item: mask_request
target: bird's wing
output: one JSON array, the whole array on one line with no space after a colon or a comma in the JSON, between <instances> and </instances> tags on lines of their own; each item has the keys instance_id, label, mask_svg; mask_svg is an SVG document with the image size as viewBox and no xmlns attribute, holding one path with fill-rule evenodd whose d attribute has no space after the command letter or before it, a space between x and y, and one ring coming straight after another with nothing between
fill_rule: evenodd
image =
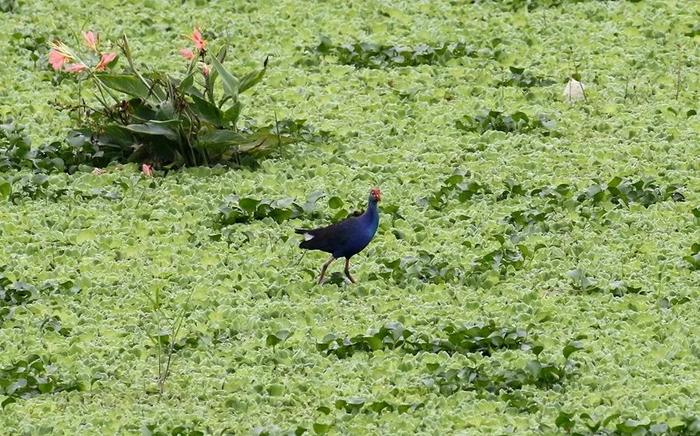
<instances>
[{"instance_id":1,"label":"bird's wing","mask_svg":"<svg viewBox=\"0 0 700 436\"><path fill-rule=\"evenodd\" d=\"M297 233L305 234L305 239L300 246L303 248L316 249L324 251L332 251L346 244L353 236L358 225L358 221L357 217L351 217L342 221L323 228L311 229L306 230L298 228Z\"/></svg>"}]
</instances>

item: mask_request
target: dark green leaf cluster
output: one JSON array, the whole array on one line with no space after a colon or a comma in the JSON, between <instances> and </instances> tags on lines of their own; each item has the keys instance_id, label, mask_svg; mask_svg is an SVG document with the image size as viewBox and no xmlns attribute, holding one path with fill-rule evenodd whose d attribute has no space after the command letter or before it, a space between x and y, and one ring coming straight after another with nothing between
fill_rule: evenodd
<instances>
[{"instance_id":1,"label":"dark green leaf cluster","mask_svg":"<svg viewBox=\"0 0 700 436\"><path fill-rule=\"evenodd\" d=\"M195 333L185 336L178 337L172 344L172 351L179 351L188 348L205 348L227 342L238 335L238 332L232 329L217 329L210 335L199 333ZM153 338L155 346L159 340L160 345L163 349L167 349L171 346L171 342L173 338L173 332L164 329L160 331L157 337Z\"/></svg>"},{"instance_id":2,"label":"dark green leaf cluster","mask_svg":"<svg viewBox=\"0 0 700 436\"><path fill-rule=\"evenodd\" d=\"M518 390L527 385L531 385L541 388L550 388L558 385L562 385L569 373L565 365L549 364L544 364L536 360L530 360L523 369L505 371L497 374L488 374L482 366L445 369L436 364L434 372L426 381L427 386L436 386L442 395L450 395L461 390L485 393L496 394Z\"/></svg>"},{"instance_id":3,"label":"dark green leaf cluster","mask_svg":"<svg viewBox=\"0 0 700 436\"><path fill-rule=\"evenodd\" d=\"M306 49L307 57L301 62L309 65L318 64L322 56L334 56L341 65L352 65L358 68L381 68L410 67L422 65L443 65L453 59L464 57L476 57L478 51L462 42L445 43L433 46L425 44L420 44L413 47L408 47L396 45L386 45L367 42L357 42L339 45L334 45L328 38L322 37L320 43L315 47Z\"/></svg>"},{"instance_id":4,"label":"dark green leaf cluster","mask_svg":"<svg viewBox=\"0 0 700 436\"><path fill-rule=\"evenodd\" d=\"M458 169L449 177L445 180L439 190L435 192L429 197L424 197L418 200L419 205L426 207L430 207L437 210L441 210L453 196L456 196L460 202L466 202L478 195L486 195L492 193L491 189L485 185L472 179L469 171Z\"/></svg>"},{"instance_id":5,"label":"dark green leaf cluster","mask_svg":"<svg viewBox=\"0 0 700 436\"><path fill-rule=\"evenodd\" d=\"M691 270L696 271L700 270L700 243L694 243L691 248L691 254L683 258L687 261Z\"/></svg>"},{"instance_id":6,"label":"dark green leaf cluster","mask_svg":"<svg viewBox=\"0 0 700 436\"><path fill-rule=\"evenodd\" d=\"M17 9L18 5L18 4L17 0L0 0L0 12L7 13L13 12Z\"/></svg>"},{"instance_id":7,"label":"dark green leaf cluster","mask_svg":"<svg viewBox=\"0 0 700 436\"><path fill-rule=\"evenodd\" d=\"M599 286L595 278L587 274L584 270L578 268L566 272L566 274L571 280L573 288L578 291L587 293L602 292L606 290L618 298L628 294L644 294L645 292L641 286L634 285L622 280L615 280L611 282L609 287L605 288Z\"/></svg>"},{"instance_id":8,"label":"dark green leaf cluster","mask_svg":"<svg viewBox=\"0 0 700 436\"><path fill-rule=\"evenodd\" d=\"M58 142L42 145L38 147L33 147L24 127L17 124L11 119L7 119L0 127L0 172L5 172L11 169L20 169L24 168L45 171L57 171L61 172L67 170L67 166L75 166L75 156L66 144Z\"/></svg>"},{"instance_id":9,"label":"dark green leaf cluster","mask_svg":"<svg viewBox=\"0 0 700 436\"><path fill-rule=\"evenodd\" d=\"M527 233L546 232L550 229L547 220L554 210L552 206L547 207L542 209L531 208L518 210L513 211L505 217L505 222L513 226L513 232L525 232Z\"/></svg>"},{"instance_id":10,"label":"dark green leaf cluster","mask_svg":"<svg viewBox=\"0 0 700 436\"><path fill-rule=\"evenodd\" d=\"M335 400L334 407L339 410L345 410L345 412L351 414L364 413L368 413L372 412L377 413L382 413L383 411L392 412L397 412L401 414L414 411L424 406L424 403L412 403L396 404L385 401L376 401L370 402L360 397L351 397L353 398ZM323 406L318 410L326 414L330 413L330 408Z\"/></svg>"},{"instance_id":11,"label":"dark green leaf cluster","mask_svg":"<svg viewBox=\"0 0 700 436\"><path fill-rule=\"evenodd\" d=\"M631 179L616 176L607 183L597 183L588 187L583 193L579 194L576 200L580 203L588 202L596 205L601 203L607 201L619 206L637 203L642 205L647 208L653 204L662 201L666 201L670 199L676 202L684 202L685 198L681 191L683 186L677 185L669 185L663 188L651 179L641 179L634 181Z\"/></svg>"},{"instance_id":12,"label":"dark green leaf cluster","mask_svg":"<svg viewBox=\"0 0 700 436\"><path fill-rule=\"evenodd\" d=\"M490 110L474 116L465 115L462 119L455 120L455 127L460 130L467 132L473 132L481 134L491 130L509 133L527 133L535 131L539 131L546 136L554 132L556 124L547 114L540 114L536 116L529 116L523 112L519 111L509 114L495 110Z\"/></svg>"},{"instance_id":13,"label":"dark green leaf cluster","mask_svg":"<svg viewBox=\"0 0 700 436\"><path fill-rule=\"evenodd\" d=\"M552 85L557 83L553 80L534 75L523 68L512 66L509 69L511 74L510 77L498 83L498 86L510 86L514 87L527 88Z\"/></svg>"},{"instance_id":14,"label":"dark green leaf cluster","mask_svg":"<svg viewBox=\"0 0 700 436\"><path fill-rule=\"evenodd\" d=\"M525 245L518 245L511 248L502 245L501 247L486 254L474 260L472 266L473 273L479 274L491 271L497 271L502 278L506 276L509 270L520 270L524 265L525 260L531 256L530 250Z\"/></svg>"},{"instance_id":15,"label":"dark green leaf cluster","mask_svg":"<svg viewBox=\"0 0 700 436\"><path fill-rule=\"evenodd\" d=\"M579 414L560 411L555 421L556 427L563 430L572 435L581 436L592 434L606 436L665 435L671 436L692 435L700 435L700 417L688 416L670 423L659 421L653 421L647 418L624 418L619 412L603 417L583 412Z\"/></svg>"},{"instance_id":16,"label":"dark green leaf cluster","mask_svg":"<svg viewBox=\"0 0 700 436\"><path fill-rule=\"evenodd\" d=\"M42 293L47 294L58 292L68 292L77 293L81 289L71 280L58 281L50 280L43 283L38 287L22 281L12 281L6 276L2 267L0 267L0 322L11 318L15 307L25 305L36 301Z\"/></svg>"},{"instance_id":17,"label":"dark green leaf cluster","mask_svg":"<svg viewBox=\"0 0 700 436\"><path fill-rule=\"evenodd\" d=\"M60 192L51 191L49 188L49 180L47 175L43 173L35 173L31 174L20 173L11 176L6 180L0 180L0 199L6 199L12 201L22 198L36 199L39 198L50 198L54 199L60 196Z\"/></svg>"},{"instance_id":18,"label":"dark green leaf cluster","mask_svg":"<svg viewBox=\"0 0 700 436\"><path fill-rule=\"evenodd\" d=\"M19 400L29 398L41 394L63 391L81 390L80 384L74 381L65 381L58 373L58 368L50 363L48 359L35 355L31 355L24 359L20 360L5 368L0 369L0 394L7 397L0 405L4 407Z\"/></svg>"},{"instance_id":19,"label":"dark green leaf cluster","mask_svg":"<svg viewBox=\"0 0 700 436\"><path fill-rule=\"evenodd\" d=\"M317 206L316 202L323 195L320 193L314 193L309 198L306 203L301 204L296 202L293 198L288 198L273 200L234 196L227 197L219 207L219 213L217 221L220 226L224 226L239 223L246 223L255 220L260 220L268 217L280 223L286 220L296 218L304 214L312 215L315 211Z\"/></svg>"},{"instance_id":20,"label":"dark green leaf cluster","mask_svg":"<svg viewBox=\"0 0 700 436\"><path fill-rule=\"evenodd\" d=\"M145 424L138 430L142 435L155 436L202 436L214 434L213 430L207 426L203 426L198 423L179 424L171 427L164 428L160 427L156 424ZM221 430L220 434L230 434Z\"/></svg>"},{"instance_id":21,"label":"dark green leaf cluster","mask_svg":"<svg viewBox=\"0 0 700 436\"><path fill-rule=\"evenodd\" d=\"M544 186L529 190L520 183L511 179L504 180L505 188L497 194L496 200L499 201L520 196L527 196L544 199L550 207L541 210L533 208L514 212L504 220L521 229L531 226L541 226L555 207L572 208L589 205L596 206L608 202L618 207L626 206L635 203L648 207L656 203L670 200L676 202L684 202L683 185L673 184L662 186L656 181L650 178L632 179L615 175L608 183L597 181L577 194L573 185L561 184L554 186ZM424 207L431 207L438 210L443 209L455 193L460 202L465 202L478 195L488 195L500 191L472 179L469 172L459 169L445 180L440 188L430 196L419 199L418 204ZM589 218L590 213L580 208L581 214ZM700 217L700 212L693 211L696 217Z\"/></svg>"},{"instance_id":22,"label":"dark green leaf cluster","mask_svg":"<svg viewBox=\"0 0 700 436\"><path fill-rule=\"evenodd\" d=\"M461 390L474 391L484 394L492 394L511 393L529 385L544 389L562 386L565 380L575 372L575 364L568 358L575 352L583 349L582 342L575 340L568 343L562 350L565 360L564 364L544 363L537 358L528 361L524 368L504 371L494 374L490 374L483 365L467 366L460 368L445 368L439 364L428 364L428 369L432 374L423 381L429 387L437 387L440 393L444 395L450 395ZM543 346L536 346L529 348L537 357L543 350ZM522 398L509 397L505 400L521 402Z\"/></svg>"},{"instance_id":23,"label":"dark green leaf cluster","mask_svg":"<svg viewBox=\"0 0 700 436\"><path fill-rule=\"evenodd\" d=\"M64 327L61 320L59 316L55 315L55 316L45 318L42 322L40 327L40 331L45 332L53 332L62 336L66 337L70 335L71 329Z\"/></svg>"},{"instance_id":24,"label":"dark green leaf cluster","mask_svg":"<svg viewBox=\"0 0 700 436\"><path fill-rule=\"evenodd\" d=\"M423 334L417 334L405 328L399 322L390 322L378 329L367 334L352 337L329 334L316 344L317 350L328 355L334 354L339 358L346 358L358 352L373 352L379 350L387 350L400 349L404 352L414 354L421 352L434 353L462 354L477 353L484 355L489 355L496 349L516 349L527 346L527 332L523 329L498 327L492 320L487 323L483 323L445 326L440 331L448 338L431 338Z\"/></svg>"},{"instance_id":25,"label":"dark green leaf cluster","mask_svg":"<svg viewBox=\"0 0 700 436\"><path fill-rule=\"evenodd\" d=\"M568 4L580 3L585 0L506 0L498 3L501 9L508 11L516 11L525 8L529 10L534 10L540 8L553 8ZM474 3L476 0L472 0Z\"/></svg>"},{"instance_id":26,"label":"dark green leaf cluster","mask_svg":"<svg viewBox=\"0 0 700 436\"><path fill-rule=\"evenodd\" d=\"M272 334L268 334L266 338L266 345L269 346L274 347L279 344L287 340L293 333L291 330L282 329Z\"/></svg>"},{"instance_id":27,"label":"dark green leaf cluster","mask_svg":"<svg viewBox=\"0 0 700 436\"><path fill-rule=\"evenodd\" d=\"M14 174L10 174L6 179L0 179L0 200L8 200L12 202L17 202L22 199L28 199L35 200L39 198L55 201L67 195L71 195L75 198L83 200L102 199L113 201L121 200L122 194L118 191L105 188L91 188L86 190L74 187L60 187L52 186L47 175L42 172L35 171L34 173L19 172Z\"/></svg>"},{"instance_id":28,"label":"dark green leaf cluster","mask_svg":"<svg viewBox=\"0 0 700 436\"><path fill-rule=\"evenodd\" d=\"M22 282L12 282L0 271L0 322L11 317L14 307L33 302L39 297L39 291L35 286Z\"/></svg>"},{"instance_id":29,"label":"dark green leaf cluster","mask_svg":"<svg viewBox=\"0 0 700 436\"><path fill-rule=\"evenodd\" d=\"M458 269L450 265L448 261L436 258L435 254L423 250L419 250L415 255L392 260L391 261L383 259L379 261L386 267L386 270L373 275L386 279L390 278L399 283L404 282L410 278L415 278L425 283L443 283L452 281L458 278L461 274Z\"/></svg>"}]
</instances>

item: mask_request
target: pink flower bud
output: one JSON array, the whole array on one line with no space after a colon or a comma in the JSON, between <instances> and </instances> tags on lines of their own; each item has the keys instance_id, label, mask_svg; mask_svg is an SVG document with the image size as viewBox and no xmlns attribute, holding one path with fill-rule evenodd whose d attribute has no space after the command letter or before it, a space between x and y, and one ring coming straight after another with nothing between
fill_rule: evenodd
<instances>
[{"instance_id":1,"label":"pink flower bud","mask_svg":"<svg viewBox=\"0 0 700 436\"><path fill-rule=\"evenodd\" d=\"M203 39L200 29L195 27L191 36L191 38L195 44L195 47L200 51L205 49L207 42L207 41Z\"/></svg>"},{"instance_id":2,"label":"pink flower bud","mask_svg":"<svg viewBox=\"0 0 700 436\"><path fill-rule=\"evenodd\" d=\"M77 74L87 70L87 66L81 63L72 63L74 64L69 64L65 66L65 71L70 72L68 73L73 73Z\"/></svg>"},{"instance_id":3,"label":"pink flower bud","mask_svg":"<svg viewBox=\"0 0 700 436\"><path fill-rule=\"evenodd\" d=\"M49 62L54 70L61 70L65 62L69 59L68 56L54 48L52 48L48 54L48 58Z\"/></svg>"},{"instance_id":4,"label":"pink flower bud","mask_svg":"<svg viewBox=\"0 0 700 436\"><path fill-rule=\"evenodd\" d=\"M142 164L142 168L141 169L143 174L147 177L152 177L153 175L152 165L144 164Z\"/></svg>"},{"instance_id":5,"label":"pink flower bud","mask_svg":"<svg viewBox=\"0 0 700 436\"><path fill-rule=\"evenodd\" d=\"M186 48L184 48L179 50L180 55L185 59L190 61L194 59L195 55L192 49Z\"/></svg>"},{"instance_id":6,"label":"pink flower bud","mask_svg":"<svg viewBox=\"0 0 700 436\"><path fill-rule=\"evenodd\" d=\"M83 38L85 43L87 47L96 52L97 52L98 36L91 31L86 31L88 32L83 32Z\"/></svg>"},{"instance_id":7,"label":"pink flower bud","mask_svg":"<svg viewBox=\"0 0 700 436\"><path fill-rule=\"evenodd\" d=\"M113 62L116 58L117 54L113 52L108 52L110 53L105 53L101 55L100 61L98 63L95 68L96 71L104 71L109 64Z\"/></svg>"}]
</instances>

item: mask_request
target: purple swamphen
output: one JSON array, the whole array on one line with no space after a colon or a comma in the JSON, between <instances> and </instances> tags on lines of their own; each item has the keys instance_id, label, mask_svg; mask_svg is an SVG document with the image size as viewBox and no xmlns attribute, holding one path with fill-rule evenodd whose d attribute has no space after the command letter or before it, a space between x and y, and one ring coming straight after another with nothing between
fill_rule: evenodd
<instances>
[{"instance_id":1,"label":"purple swamphen","mask_svg":"<svg viewBox=\"0 0 700 436\"><path fill-rule=\"evenodd\" d=\"M379 220L378 203L381 199L381 192L379 188L372 188L370 192L367 209L364 213L358 216L353 216L335 224L326 227L315 229L295 229L296 233L304 235L304 240L300 243L299 248L324 251L331 254L330 258L322 267L318 283L323 283L326 270L334 260L342 257L346 259L344 272L350 282L355 283L355 279L350 275L349 266L350 258L365 248L373 238L378 228Z\"/></svg>"}]
</instances>

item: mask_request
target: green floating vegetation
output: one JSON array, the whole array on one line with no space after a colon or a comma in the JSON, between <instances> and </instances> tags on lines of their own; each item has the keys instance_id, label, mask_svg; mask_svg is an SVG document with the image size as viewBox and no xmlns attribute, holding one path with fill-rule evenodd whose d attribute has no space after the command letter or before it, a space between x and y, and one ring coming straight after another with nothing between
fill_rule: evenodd
<instances>
[{"instance_id":1,"label":"green floating vegetation","mask_svg":"<svg viewBox=\"0 0 700 436\"><path fill-rule=\"evenodd\" d=\"M646 418L633 418L625 417L620 413L616 413L606 416L599 416L594 413L582 412L577 414L560 411L555 421L556 427L572 435L581 436L593 434L611 436L665 435L669 436L694 435L700 434L700 417L694 416L684 416L663 421L657 421Z\"/></svg>"},{"instance_id":2,"label":"green floating vegetation","mask_svg":"<svg viewBox=\"0 0 700 436\"><path fill-rule=\"evenodd\" d=\"M257 199L250 197L229 196L219 205L217 221L219 226L225 226L240 223L245 223L266 218L271 218L278 223L304 215L313 215L317 207L317 202L324 194L320 192L316 192L311 194L307 201L304 204L296 202L294 198L286 198L273 200L265 199Z\"/></svg>"},{"instance_id":3,"label":"green floating vegetation","mask_svg":"<svg viewBox=\"0 0 700 436\"><path fill-rule=\"evenodd\" d=\"M317 350L328 355L332 354L341 359L349 357L358 352L366 352L370 353L379 350L390 350L399 349L403 352L414 354L421 352L434 353L462 354L477 353L484 355L489 355L496 349L508 349L529 348L527 341L528 334L525 329L498 327L493 320L485 323L481 323L458 325L448 325L442 328L441 332L446 335L448 339L434 339L424 335L417 334L405 328L398 322L390 322L378 329L367 334L351 337L333 334L326 335L323 339L316 344Z\"/></svg>"},{"instance_id":4,"label":"green floating vegetation","mask_svg":"<svg viewBox=\"0 0 700 436\"><path fill-rule=\"evenodd\" d=\"M423 403L410 403L398 404L382 400L380 401L368 401L361 397L353 397L345 399L335 400L334 407L339 410L343 410L347 413L351 414L364 413L370 413L395 412L401 414L416 410L426 405ZM318 410L328 415L332 410L328 407L322 406Z\"/></svg>"},{"instance_id":5,"label":"green floating vegetation","mask_svg":"<svg viewBox=\"0 0 700 436\"><path fill-rule=\"evenodd\" d=\"M528 190L521 184L508 178L504 183L505 187L496 197L496 201L522 196L545 199L548 204L566 209L568 205L579 206L589 205L596 206L608 202L618 207L627 206L634 203L640 204L646 208L656 203L665 201L684 202L683 184L671 184L664 186L652 178L633 179L628 177L615 176L608 182L596 181L576 195L576 189L570 184L560 184L556 186L543 186ZM446 179L440 188L431 195L418 200L419 205L441 210L455 197L461 202L466 202L477 196L489 195L499 191L473 179L470 172L459 169ZM543 222L554 209L543 211L530 209L513 212L506 220L517 226L526 227L534 222ZM580 209L583 216L591 218L590 212Z\"/></svg>"},{"instance_id":6,"label":"green floating vegetation","mask_svg":"<svg viewBox=\"0 0 700 436\"><path fill-rule=\"evenodd\" d=\"M511 74L508 78L499 82L498 85L502 87L506 86L510 86L523 88L540 87L552 85L556 83L555 81L547 78L535 75L521 67L510 66L509 70Z\"/></svg>"},{"instance_id":7,"label":"green floating vegetation","mask_svg":"<svg viewBox=\"0 0 700 436\"><path fill-rule=\"evenodd\" d=\"M423 381L427 387L436 387L442 395L451 395L461 390L495 394L522 389L525 385L531 385L540 388L549 388L562 385L571 372L565 365L542 363L536 360L529 360L524 368L496 374L487 374L482 366L445 369L436 364L432 367L429 363L429 369L433 370L434 374Z\"/></svg>"},{"instance_id":8,"label":"green floating vegetation","mask_svg":"<svg viewBox=\"0 0 700 436\"><path fill-rule=\"evenodd\" d=\"M38 395L64 391L82 390L82 386L78 382L65 380L58 372L58 368L50 362L47 358L36 355L31 355L23 359L17 361L7 367L0 369L0 394L7 397L0 404L3 408L9 404L16 402L21 399L27 399Z\"/></svg>"},{"instance_id":9,"label":"green floating vegetation","mask_svg":"<svg viewBox=\"0 0 700 436\"><path fill-rule=\"evenodd\" d=\"M9 170L30 169L42 171L57 171L61 172L69 169L74 170L77 164L74 160L76 156L67 144L59 142L55 142L37 147L32 147L31 141L24 126L19 125L11 118L0 124L0 172L5 172Z\"/></svg>"},{"instance_id":10,"label":"green floating vegetation","mask_svg":"<svg viewBox=\"0 0 700 436\"><path fill-rule=\"evenodd\" d=\"M38 299L39 295L39 291L35 286L22 282L12 282L0 273L0 322L12 317L14 307L30 303Z\"/></svg>"},{"instance_id":11,"label":"green floating vegetation","mask_svg":"<svg viewBox=\"0 0 700 436\"><path fill-rule=\"evenodd\" d=\"M0 178L0 200L8 200L11 202L17 203L24 199L29 200L43 199L55 202L67 196L80 200L104 199L111 201L118 201L122 199L122 194L120 191L106 188L98 188L82 189L70 186L66 187L60 187L52 186L49 178L45 173L41 172L28 173L26 172L11 173L5 178Z\"/></svg>"},{"instance_id":12,"label":"green floating vegetation","mask_svg":"<svg viewBox=\"0 0 700 436\"><path fill-rule=\"evenodd\" d=\"M139 430L140 433L144 435L155 436L203 436L213 434L215 433L210 426L205 426L200 423L196 423L178 424L165 427L150 423L144 425L139 429L133 428L134 431ZM221 434L228 434L222 431Z\"/></svg>"},{"instance_id":13,"label":"green floating vegetation","mask_svg":"<svg viewBox=\"0 0 700 436\"><path fill-rule=\"evenodd\" d=\"M386 45L369 42L356 42L339 45L333 44L329 38L322 37L320 43L316 46L305 50L306 57L300 63L307 65L315 65L319 63L321 57L332 56L336 58L338 63L344 65L352 65L358 68L381 68L412 67L422 65L445 65L449 60L465 57L475 57L479 54L476 49L462 42L443 43L436 45L421 44L411 47L396 45Z\"/></svg>"},{"instance_id":14,"label":"green floating vegetation","mask_svg":"<svg viewBox=\"0 0 700 436\"><path fill-rule=\"evenodd\" d=\"M655 180L646 178L635 180L618 176L616 176L607 183L597 183L590 186L576 198L579 204L587 201L594 205L607 201L618 206L634 203L640 204L646 208L656 203L663 201L671 200L675 202L684 202L685 198L681 191L684 188L680 185L672 184L662 188Z\"/></svg>"},{"instance_id":15,"label":"green floating vegetation","mask_svg":"<svg viewBox=\"0 0 700 436\"><path fill-rule=\"evenodd\" d=\"M475 259L472 264L472 272L478 274L494 271L498 272L500 277L505 278L509 270L519 270L523 268L525 260L533 255L531 251L525 246L521 244L510 248L502 245L501 247Z\"/></svg>"},{"instance_id":16,"label":"green floating vegetation","mask_svg":"<svg viewBox=\"0 0 700 436\"><path fill-rule=\"evenodd\" d=\"M393 279L395 282L400 283L404 282L410 278L415 278L426 283L444 283L452 281L460 277L463 273L443 259L438 259L435 255L424 250L418 250L417 255L407 256L392 260L379 259L379 261L386 267L385 271L377 273L372 273L371 278Z\"/></svg>"},{"instance_id":17,"label":"green floating vegetation","mask_svg":"<svg viewBox=\"0 0 700 436\"><path fill-rule=\"evenodd\" d=\"M436 387L442 395L450 395L461 390L476 391L480 393L498 394L504 392L510 392L521 389L528 384L543 389L561 387L567 378L574 374L576 370L576 364L569 359L572 354L584 349L583 345L579 340L570 341L561 351L565 360L563 364L543 363L539 359L529 360L524 367L516 370L508 370L491 375L486 369L485 365L467 366L460 368L445 368L441 365L436 363L427 365L431 375L424 380L424 384L429 387ZM537 357L543 350L543 346L536 346L531 349Z\"/></svg>"},{"instance_id":18,"label":"green floating vegetation","mask_svg":"<svg viewBox=\"0 0 700 436\"><path fill-rule=\"evenodd\" d=\"M43 282L39 287L22 281L16 281L10 280L4 272L4 268L0 265L0 326L2 321L12 318L15 310L18 306L23 306L31 303L37 300L43 294L48 294L60 292L70 294L74 294L80 291L80 287L71 280L64 280L60 281L50 280Z\"/></svg>"},{"instance_id":19,"label":"green floating vegetation","mask_svg":"<svg viewBox=\"0 0 700 436\"><path fill-rule=\"evenodd\" d=\"M466 115L461 119L455 120L455 127L460 130L467 132L473 132L481 134L491 130L509 133L527 133L538 131L546 136L553 133L557 123L545 114L540 114L536 116L528 115L524 112L518 111L511 114L507 114L501 111L494 110L490 110L473 116Z\"/></svg>"},{"instance_id":20,"label":"green floating vegetation","mask_svg":"<svg viewBox=\"0 0 700 436\"><path fill-rule=\"evenodd\" d=\"M683 258L688 263L691 270L696 271L700 270L700 243L694 243L691 248L691 254Z\"/></svg>"}]
</instances>

